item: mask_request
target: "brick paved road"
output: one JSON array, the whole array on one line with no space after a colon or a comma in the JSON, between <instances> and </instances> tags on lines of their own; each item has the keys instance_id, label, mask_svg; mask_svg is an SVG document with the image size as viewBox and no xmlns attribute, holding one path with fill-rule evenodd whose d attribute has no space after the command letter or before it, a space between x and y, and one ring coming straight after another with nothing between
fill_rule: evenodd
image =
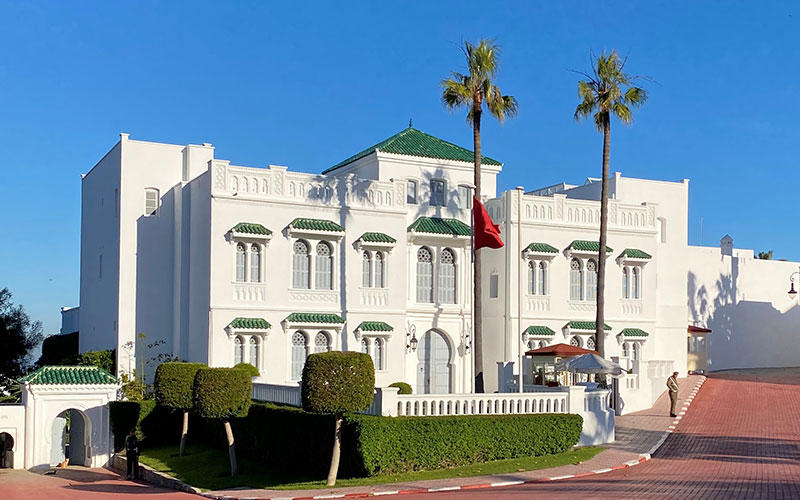
<instances>
[{"instance_id":1,"label":"brick paved road","mask_svg":"<svg viewBox=\"0 0 800 500\"><path fill-rule=\"evenodd\" d=\"M667 499L671 500L750 499L800 499L800 370L788 374L777 371L729 373L710 377L675 433L670 437L649 462L632 468L591 477L469 492L438 493L439 498L552 499ZM416 498L432 500L431 495L407 495L404 500Z\"/></svg>"}]
</instances>

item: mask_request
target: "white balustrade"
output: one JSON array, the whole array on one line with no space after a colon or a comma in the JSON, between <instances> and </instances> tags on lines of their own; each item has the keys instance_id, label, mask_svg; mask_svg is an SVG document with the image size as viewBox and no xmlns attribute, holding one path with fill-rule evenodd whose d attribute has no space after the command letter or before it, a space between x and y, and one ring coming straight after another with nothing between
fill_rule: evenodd
<instances>
[{"instance_id":1,"label":"white balustrade","mask_svg":"<svg viewBox=\"0 0 800 500\"><path fill-rule=\"evenodd\" d=\"M301 407L302 405L301 389L299 383L294 385L284 385L270 384L258 382L256 377L253 381L253 390L252 399L259 401L272 402Z\"/></svg>"}]
</instances>

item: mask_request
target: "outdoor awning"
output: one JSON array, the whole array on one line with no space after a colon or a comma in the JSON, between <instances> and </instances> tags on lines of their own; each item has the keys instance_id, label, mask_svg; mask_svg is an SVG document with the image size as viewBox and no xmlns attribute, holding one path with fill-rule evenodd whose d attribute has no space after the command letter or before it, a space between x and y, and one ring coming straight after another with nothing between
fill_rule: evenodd
<instances>
[{"instance_id":1,"label":"outdoor awning","mask_svg":"<svg viewBox=\"0 0 800 500\"><path fill-rule=\"evenodd\" d=\"M687 329L688 333L710 333L713 331L710 329L689 325Z\"/></svg>"},{"instance_id":2,"label":"outdoor awning","mask_svg":"<svg viewBox=\"0 0 800 500\"><path fill-rule=\"evenodd\" d=\"M568 357L581 355L591 353L596 353L596 351L590 350L561 343L530 350L525 353L526 356L537 356L562 357Z\"/></svg>"}]
</instances>

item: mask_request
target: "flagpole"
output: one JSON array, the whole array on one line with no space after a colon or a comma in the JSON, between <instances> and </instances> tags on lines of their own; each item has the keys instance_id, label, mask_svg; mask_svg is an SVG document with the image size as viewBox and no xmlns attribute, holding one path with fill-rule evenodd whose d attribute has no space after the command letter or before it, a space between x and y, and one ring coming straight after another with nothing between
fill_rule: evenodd
<instances>
[{"instance_id":1,"label":"flagpole","mask_svg":"<svg viewBox=\"0 0 800 500\"><path fill-rule=\"evenodd\" d=\"M519 392L524 393L523 384L524 380L523 373L523 353L524 347L522 341L522 271L522 262L521 258L522 252L521 218L521 203L524 190L523 186L517 186L515 190L517 194L517 253L517 281L517 302L518 309L517 313L518 319L517 330L514 334L517 340L518 352Z\"/></svg>"},{"instance_id":2,"label":"flagpole","mask_svg":"<svg viewBox=\"0 0 800 500\"><path fill-rule=\"evenodd\" d=\"M475 238L474 229L474 200L472 209L470 212L470 252L471 260L470 271L472 275L472 296L470 300L470 316L472 328L471 339L472 348L470 349L471 355L471 393L475 393L475 345L474 341L475 337L475 301L474 299L475 295L474 291L475 285L475 257L474 242ZM474 199L476 191L475 186L472 186L473 198Z\"/></svg>"}]
</instances>

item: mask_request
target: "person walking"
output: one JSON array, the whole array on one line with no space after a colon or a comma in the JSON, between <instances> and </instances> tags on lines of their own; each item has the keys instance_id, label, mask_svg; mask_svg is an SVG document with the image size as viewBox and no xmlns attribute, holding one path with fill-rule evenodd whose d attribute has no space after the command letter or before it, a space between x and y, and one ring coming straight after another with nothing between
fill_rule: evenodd
<instances>
[{"instance_id":1,"label":"person walking","mask_svg":"<svg viewBox=\"0 0 800 500\"><path fill-rule=\"evenodd\" d=\"M678 399L678 394L679 386L677 382L678 373L676 370L667 380L666 384L669 391L670 403L670 417L676 417L676 410Z\"/></svg>"},{"instance_id":2,"label":"person walking","mask_svg":"<svg viewBox=\"0 0 800 500\"><path fill-rule=\"evenodd\" d=\"M139 452L139 444L136 436L135 429L132 428L125 440L126 457L127 465L127 475L126 479L139 479L139 466L138 462Z\"/></svg>"}]
</instances>

